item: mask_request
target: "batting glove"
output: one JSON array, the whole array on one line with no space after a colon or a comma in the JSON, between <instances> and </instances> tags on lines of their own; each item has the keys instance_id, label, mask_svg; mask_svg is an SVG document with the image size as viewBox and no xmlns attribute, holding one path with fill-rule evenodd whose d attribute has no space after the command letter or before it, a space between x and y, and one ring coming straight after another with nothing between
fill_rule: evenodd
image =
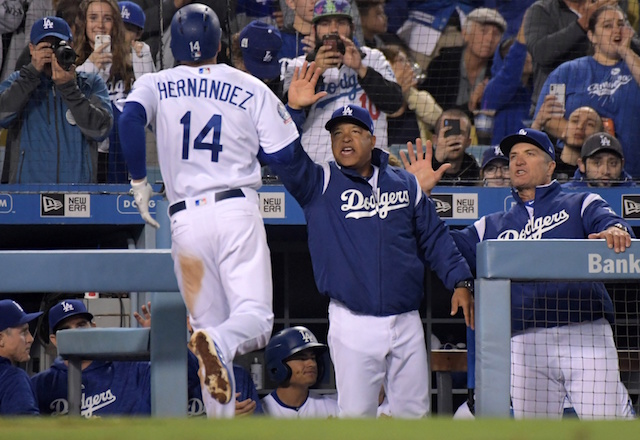
<instances>
[{"instance_id":1,"label":"batting glove","mask_svg":"<svg viewBox=\"0 0 640 440\"><path fill-rule=\"evenodd\" d=\"M143 181L137 183L131 182L131 189L130 194L133 195L138 210L143 220L148 224L157 229L160 227L159 223L150 215L148 206L151 197L153 193L153 189L145 177Z\"/></svg>"}]
</instances>

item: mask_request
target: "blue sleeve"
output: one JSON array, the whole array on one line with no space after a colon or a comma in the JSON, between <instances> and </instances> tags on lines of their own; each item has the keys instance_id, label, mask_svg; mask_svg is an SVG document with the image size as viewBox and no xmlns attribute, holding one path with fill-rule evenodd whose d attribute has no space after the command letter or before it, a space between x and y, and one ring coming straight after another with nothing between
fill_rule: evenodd
<instances>
[{"instance_id":1,"label":"blue sleeve","mask_svg":"<svg viewBox=\"0 0 640 440\"><path fill-rule=\"evenodd\" d=\"M632 239L636 237L630 225L621 217L617 215L604 199L598 198L590 203L584 210L583 219L583 224L587 234L601 232L612 226L619 223L626 227Z\"/></svg>"},{"instance_id":2,"label":"blue sleeve","mask_svg":"<svg viewBox=\"0 0 640 440\"><path fill-rule=\"evenodd\" d=\"M321 187L322 177L322 166L314 163L304 150L300 142L300 138L298 138L282 150L275 153L262 155L261 160L273 170L280 178L285 187L302 207L308 204Z\"/></svg>"},{"instance_id":3,"label":"blue sleeve","mask_svg":"<svg viewBox=\"0 0 640 440\"><path fill-rule=\"evenodd\" d=\"M472 277L469 267L465 260L456 247L448 226L438 215L433 202L424 193L422 199L416 207L416 230L422 257L436 273L443 283L449 290L453 290L456 283Z\"/></svg>"},{"instance_id":4,"label":"blue sleeve","mask_svg":"<svg viewBox=\"0 0 640 440\"><path fill-rule=\"evenodd\" d=\"M484 92L482 108L485 109L499 110L511 102L521 85L521 81L522 73L527 53L526 46L516 41L511 47L500 69L487 85Z\"/></svg>"},{"instance_id":5,"label":"blue sleeve","mask_svg":"<svg viewBox=\"0 0 640 440\"><path fill-rule=\"evenodd\" d=\"M27 373L15 367L9 367L12 369L2 376L2 383L0 386L0 415L38 415L39 412L33 387Z\"/></svg>"},{"instance_id":6,"label":"blue sleeve","mask_svg":"<svg viewBox=\"0 0 640 440\"><path fill-rule=\"evenodd\" d=\"M256 402L256 408L253 414L262 414L264 413L258 393L254 383L249 373L241 366L234 364L233 367L235 382L236 393L241 393L237 399L239 401L243 401L247 399L250 399Z\"/></svg>"},{"instance_id":7,"label":"blue sleeve","mask_svg":"<svg viewBox=\"0 0 640 440\"><path fill-rule=\"evenodd\" d=\"M128 166L129 171L133 179L142 179L147 175L146 164L146 143L145 138L146 112L143 106L136 102L127 102L119 119L118 126L122 151Z\"/></svg>"},{"instance_id":8,"label":"blue sleeve","mask_svg":"<svg viewBox=\"0 0 640 440\"><path fill-rule=\"evenodd\" d=\"M302 128L306 120L307 114L304 109L296 110L292 109L288 104L285 107L291 116L301 136L303 130Z\"/></svg>"},{"instance_id":9,"label":"blue sleeve","mask_svg":"<svg viewBox=\"0 0 640 440\"><path fill-rule=\"evenodd\" d=\"M476 271L476 246L480 241L474 225L471 225L461 230L452 230L452 235L457 247L467 262L475 279Z\"/></svg>"}]
</instances>

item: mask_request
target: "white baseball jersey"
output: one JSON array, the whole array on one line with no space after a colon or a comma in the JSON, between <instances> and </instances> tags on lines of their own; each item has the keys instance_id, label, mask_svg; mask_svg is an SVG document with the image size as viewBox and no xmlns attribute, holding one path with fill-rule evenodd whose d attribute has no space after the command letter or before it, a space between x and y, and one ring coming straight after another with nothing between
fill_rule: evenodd
<instances>
[{"instance_id":1,"label":"white baseball jersey","mask_svg":"<svg viewBox=\"0 0 640 440\"><path fill-rule=\"evenodd\" d=\"M263 82L252 76L224 64L193 67L181 66L145 75L136 81L127 101L140 103L146 109L147 121L156 131L160 169L166 185L168 201L172 203L208 192L243 187L257 189L262 185L260 167L257 156L260 147L268 154L276 152L293 142L298 136L296 127L281 101L275 96Z\"/></svg>"},{"instance_id":2,"label":"white baseball jersey","mask_svg":"<svg viewBox=\"0 0 640 440\"><path fill-rule=\"evenodd\" d=\"M387 150L387 116L374 105L359 84L357 72L350 68L343 65L339 68L331 68L326 70L323 75L323 90L329 93L313 105L310 109L303 127L302 140L303 147L314 162L319 163L335 160L331 149L331 140L325 128L326 123L336 109L349 104L360 106L368 110L374 122L374 133L377 147ZM362 60L364 65L372 68L378 72L387 80L396 81L392 68L382 53L378 50L363 46L359 49L366 55ZM306 56L301 56L288 63L285 77L284 90L288 90L294 71L295 67L300 67L304 63Z\"/></svg>"},{"instance_id":3,"label":"white baseball jersey","mask_svg":"<svg viewBox=\"0 0 640 440\"><path fill-rule=\"evenodd\" d=\"M326 418L338 416L338 407L335 395L324 395L309 389L309 395L303 405L296 408L288 406L279 400L275 391L264 397L261 401L265 414L275 418Z\"/></svg>"}]
</instances>

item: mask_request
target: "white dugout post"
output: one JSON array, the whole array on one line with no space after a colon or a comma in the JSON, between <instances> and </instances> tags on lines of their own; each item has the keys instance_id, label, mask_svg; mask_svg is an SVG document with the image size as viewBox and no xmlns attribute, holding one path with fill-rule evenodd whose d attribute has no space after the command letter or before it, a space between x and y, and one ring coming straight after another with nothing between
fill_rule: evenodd
<instances>
[{"instance_id":1,"label":"white dugout post","mask_svg":"<svg viewBox=\"0 0 640 440\"><path fill-rule=\"evenodd\" d=\"M575 280L611 281L638 280L640 276L640 240L632 240L632 246L623 253L617 254L607 247L605 240L489 240L479 243L477 249L476 310L476 413L478 417L510 418L510 347L511 325L510 288L512 279L528 281Z\"/></svg>"}]
</instances>

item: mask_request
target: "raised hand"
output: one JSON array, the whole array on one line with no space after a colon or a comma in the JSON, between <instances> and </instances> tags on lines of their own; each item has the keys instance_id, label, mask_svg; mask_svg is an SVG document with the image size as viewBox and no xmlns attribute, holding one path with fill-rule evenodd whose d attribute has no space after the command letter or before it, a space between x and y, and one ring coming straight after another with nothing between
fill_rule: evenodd
<instances>
[{"instance_id":1,"label":"raised hand","mask_svg":"<svg viewBox=\"0 0 640 440\"><path fill-rule=\"evenodd\" d=\"M407 142L407 152L400 151L401 159L406 170L415 175L417 178L422 190L429 196L432 189L440 180L444 174L452 165L448 163L442 164L437 170L433 170L432 161L433 150L431 141L426 141L426 147L423 152L422 139L417 137L416 142L416 152L411 141Z\"/></svg>"},{"instance_id":2,"label":"raised hand","mask_svg":"<svg viewBox=\"0 0 640 440\"><path fill-rule=\"evenodd\" d=\"M296 67L293 76L288 92L288 104L292 109L297 110L311 105L317 102L317 101L328 94L324 91L316 93L316 86L321 74L321 69L317 68L315 62L309 64L305 61L301 67Z\"/></svg>"}]
</instances>

